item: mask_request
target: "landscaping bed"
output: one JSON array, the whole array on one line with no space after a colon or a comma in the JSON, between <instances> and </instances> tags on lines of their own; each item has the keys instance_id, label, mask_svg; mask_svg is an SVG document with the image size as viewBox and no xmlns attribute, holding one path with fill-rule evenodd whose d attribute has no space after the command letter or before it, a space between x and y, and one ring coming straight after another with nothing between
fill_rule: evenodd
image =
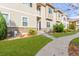
<instances>
[{"instance_id":1,"label":"landscaping bed","mask_svg":"<svg viewBox=\"0 0 79 59\"><path fill-rule=\"evenodd\" d=\"M68 51L70 56L79 56L79 38L75 38L77 39L74 39L70 42Z\"/></svg>"},{"instance_id":2,"label":"landscaping bed","mask_svg":"<svg viewBox=\"0 0 79 59\"><path fill-rule=\"evenodd\" d=\"M38 36L36 36L28 38L22 38L14 40L5 40L7 41L3 40L5 41L0 41L0 56L33 56L43 47L48 43L53 40L51 39L50 39L44 36L40 35Z\"/></svg>"},{"instance_id":3,"label":"landscaping bed","mask_svg":"<svg viewBox=\"0 0 79 59\"><path fill-rule=\"evenodd\" d=\"M76 32L60 32L58 33L59 32L51 34L54 35L52 36L59 38L57 37L61 37L71 35L76 34Z\"/></svg>"}]
</instances>

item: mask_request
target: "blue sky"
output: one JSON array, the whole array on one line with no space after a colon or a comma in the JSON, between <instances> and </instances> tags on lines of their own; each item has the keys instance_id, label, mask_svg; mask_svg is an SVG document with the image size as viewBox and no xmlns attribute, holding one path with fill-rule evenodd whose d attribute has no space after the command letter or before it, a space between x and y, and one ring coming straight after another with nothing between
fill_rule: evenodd
<instances>
[{"instance_id":1,"label":"blue sky","mask_svg":"<svg viewBox=\"0 0 79 59\"><path fill-rule=\"evenodd\" d=\"M53 6L61 10L66 13L69 17L77 17L79 14L79 4L77 3L56 3L52 4L55 5Z\"/></svg>"}]
</instances>

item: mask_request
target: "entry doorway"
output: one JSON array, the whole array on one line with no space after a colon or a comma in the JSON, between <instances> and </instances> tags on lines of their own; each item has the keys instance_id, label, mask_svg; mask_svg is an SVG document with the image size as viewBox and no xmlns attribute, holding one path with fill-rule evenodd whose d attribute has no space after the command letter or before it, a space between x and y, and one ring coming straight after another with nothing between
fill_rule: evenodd
<instances>
[{"instance_id":1,"label":"entry doorway","mask_svg":"<svg viewBox=\"0 0 79 59\"><path fill-rule=\"evenodd\" d=\"M37 18L37 30L41 30L41 22L40 18Z\"/></svg>"}]
</instances>

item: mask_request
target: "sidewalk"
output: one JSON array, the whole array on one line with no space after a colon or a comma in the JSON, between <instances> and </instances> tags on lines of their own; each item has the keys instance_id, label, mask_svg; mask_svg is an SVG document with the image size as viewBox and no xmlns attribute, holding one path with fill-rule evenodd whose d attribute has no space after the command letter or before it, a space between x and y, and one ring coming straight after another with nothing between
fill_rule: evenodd
<instances>
[{"instance_id":1,"label":"sidewalk","mask_svg":"<svg viewBox=\"0 0 79 59\"><path fill-rule=\"evenodd\" d=\"M68 47L71 40L75 38L79 37L79 33L72 35L58 38L56 38L51 42L49 43L39 51L36 55L37 56L68 56ZM52 37L52 39L53 39L53 38Z\"/></svg>"}]
</instances>

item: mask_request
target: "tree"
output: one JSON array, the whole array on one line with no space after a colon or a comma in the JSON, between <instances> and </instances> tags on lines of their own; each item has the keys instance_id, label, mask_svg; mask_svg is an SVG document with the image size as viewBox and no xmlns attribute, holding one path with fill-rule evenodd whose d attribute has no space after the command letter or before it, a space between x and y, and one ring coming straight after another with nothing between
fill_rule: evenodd
<instances>
[{"instance_id":1,"label":"tree","mask_svg":"<svg viewBox=\"0 0 79 59\"><path fill-rule=\"evenodd\" d=\"M0 12L0 40L5 39L7 36L7 25L5 20L2 14Z\"/></svg>"}]
</instances>

